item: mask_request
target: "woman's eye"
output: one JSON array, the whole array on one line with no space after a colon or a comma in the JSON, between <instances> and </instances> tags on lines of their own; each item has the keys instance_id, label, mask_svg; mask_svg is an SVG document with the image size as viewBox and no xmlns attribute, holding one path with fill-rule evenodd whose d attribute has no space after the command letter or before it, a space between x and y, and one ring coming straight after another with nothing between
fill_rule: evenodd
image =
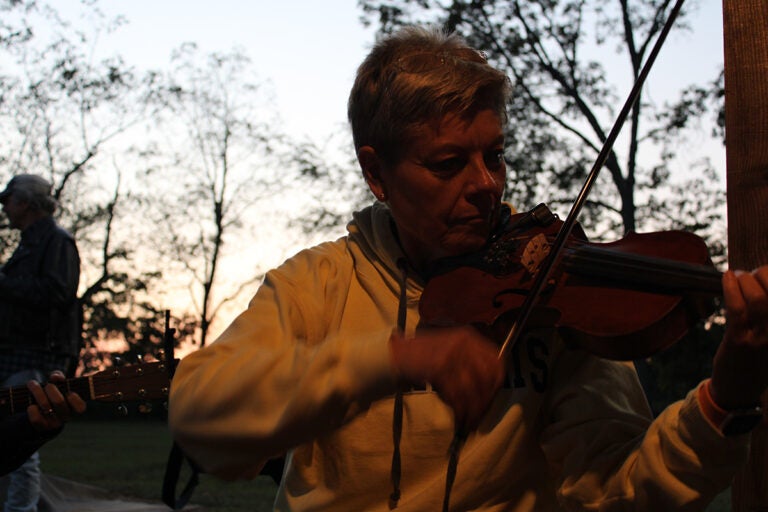
<instances>
[{"instance_id":1,"label":"woman's eye","mask_svg":"<svg viewBox=\"0 0 768 512\"><path fill-rule=\"evenodd\" d=\"M444 174L448 175L460 172L466 165L466 159L457 157L453 157L431 162L428 166L431 171L440 174Z\"/></svg>"},{"instance_id":2,"label":"woman's eye","mask_svg":"<svg viewBox=\"0 0 768 512\"><path fill-rule=\"evenodd\" d=\"M504 164L504 150L495 150L488 153L485 158L485 162L486 166L490 169L497 169Z\"/></svg>"}]
</instances>

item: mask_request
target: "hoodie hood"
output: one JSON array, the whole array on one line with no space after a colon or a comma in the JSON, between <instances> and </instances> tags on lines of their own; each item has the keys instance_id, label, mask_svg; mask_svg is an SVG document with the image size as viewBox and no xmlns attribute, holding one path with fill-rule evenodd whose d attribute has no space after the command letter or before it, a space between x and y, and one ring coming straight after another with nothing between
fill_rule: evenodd
<instances>
[{"instance_id":1,"label":"hoodie hood","mask_svg":"<svg viewBox=\"0 0 768 512\"><path fill-rule=\"evenodd\" d=\"M364 284L368 281L380 287L380 279L383 279L389 289L396 295L401 295L401 282L407 259L399 243L390 210L385 204L377 202L353 214L353 219L347 226L351 251L354 258L358 276ZM406 295L409 307L417 304L424 286L423 282L410 267L407 272Z\"/></svg>"}]
</instances>

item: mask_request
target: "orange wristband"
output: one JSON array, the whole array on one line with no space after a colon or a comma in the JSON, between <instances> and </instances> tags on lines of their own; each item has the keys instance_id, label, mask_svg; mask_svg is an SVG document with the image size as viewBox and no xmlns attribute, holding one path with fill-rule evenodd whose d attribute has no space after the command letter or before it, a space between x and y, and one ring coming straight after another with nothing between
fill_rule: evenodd
<instances>
[{"instance_id":1,"label":"orange wristband","mask_svg":"<svg viewBox=\"0 0 768 512\"><path fill-rule=\"evenodd\" d=\"M727 437L746 434L755 428L764 418L763 412L760 406L753 406L729 411L725 410L714 401L711 394L711 381L709 378L699 386L697 396L698 402L703 415L710 424L723 435Z\"/></svg>"},{"instance_id":2,"label":"orange wristband","mask_svg":"<svg viewBox=\"0 0 768 512\"><path fill-rule=\"evenodd\" d=\"M700 408L705 418L715 429L719 430L722 424L728 416L729 412L723 409L718 405L716 404L711 395L710 388L711 379L708 379L701 383L698 389L697 397Z\"/></svg>"}]
</instances>

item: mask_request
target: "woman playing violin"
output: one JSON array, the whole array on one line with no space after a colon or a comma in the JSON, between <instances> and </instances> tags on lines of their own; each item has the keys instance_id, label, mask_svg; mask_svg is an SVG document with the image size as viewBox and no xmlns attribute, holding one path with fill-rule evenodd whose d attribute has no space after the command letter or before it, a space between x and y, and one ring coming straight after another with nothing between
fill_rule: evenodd
<instances>
[{"instance_id":1,"label":"woman playing violin","mask_svg":"<svg viewBox=\"0 0 768 512\"><path fill-rule=\"evenodd\" d=\"M275 510L437 510L450 492L450 510L554 511L559 510L702 510L745 461L755 407L767 385L768 266L751 273L725 273L724 286L728 326L710 378L653 420L632 364L605 360L581 350L568 349L552 328L529 328L508 361L499 358L499 344L471 326L432 328L419 326L419 301L430 265L439 259L481 250L510 212L501 202L505 178L504 144L505 108L510 92L507 78L457 36L411 27L377 43L359 69L348 103L357 159L376 202L353 216L345 237L300 252L269 273L250 305L213 344L184 358L175 374L170 401L170 426L177 441L204 470L228 479L256 477L266 460L286 453L286 467L275 503ZM446 487L450 447L458 429L466 434L453 481Z\"/></svg>"}]
</instances>

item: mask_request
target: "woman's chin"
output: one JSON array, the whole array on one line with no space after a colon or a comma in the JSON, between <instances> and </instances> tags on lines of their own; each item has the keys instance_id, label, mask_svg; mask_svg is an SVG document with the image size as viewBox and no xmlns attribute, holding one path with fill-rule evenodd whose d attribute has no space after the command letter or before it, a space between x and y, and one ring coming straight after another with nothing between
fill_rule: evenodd
<instances>
[{"instance_id":1,"label":"woman's chin","mask_svg":"<svg viewBox=\"0 0 768 512\"><path fill-rule=\"evenodd\" d=\"M470 253L476 252L484 247L488 238L488 233L469 233L471 234L466 234L454 242L446 244L445 247L446 256L459 256Z\"/></svg>"}]
</instances>

